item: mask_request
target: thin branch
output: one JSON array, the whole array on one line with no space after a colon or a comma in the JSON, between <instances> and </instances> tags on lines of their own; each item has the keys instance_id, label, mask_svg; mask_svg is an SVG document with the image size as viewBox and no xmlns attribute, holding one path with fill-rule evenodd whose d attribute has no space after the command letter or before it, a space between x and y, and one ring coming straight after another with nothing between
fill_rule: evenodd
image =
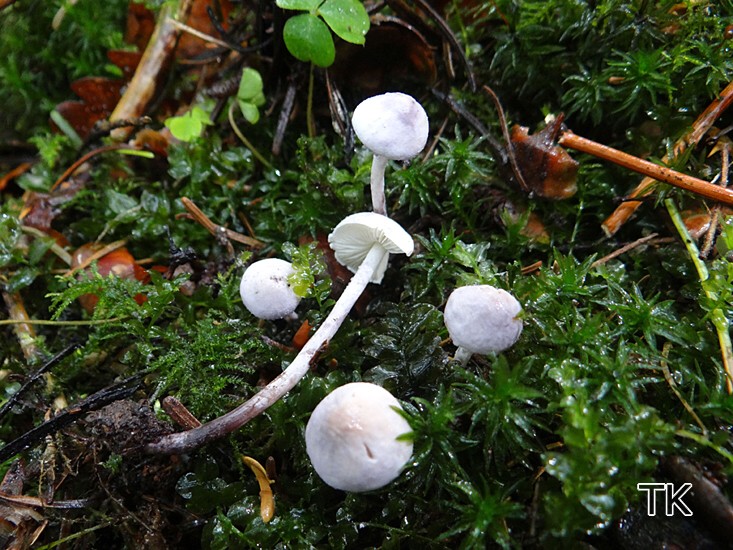
<instances>
[{"instance_id":1,"label":"thin branch","mask_svg":"<svg viewBox=\"0 0 733 550\"><path fill-rule=\"evenodd\" d=\"M222 237L227 238L254 248L261 248L265 243L256 239L231 230L215 223L199 209L195 203L186 197L181 197L181 202L194 220L205 228L209 233L218 238ZM233 256L233 248L231 252Z\"/></svg>"},{"instance_id":2,"label":"thin branch","mask_svg":"<svg viewBox=\"0 0 733 550\"><path fill-rule=\"evenodd\" d=\"M125 238L120 240L115 241L106 245L100 249L94 252L79 264L68 270L63 274L66 278L90 266L93 262L99 260L114 251L125 246L127 242Z\"/></svg>"},{"instance_id":3,"label":"thin branch","mask_svg":"<svg viewBox=\"0 0 733 550\"><path fill-rule=\"evenodd\" d=\"M231 49L229 44L194 28L181 22L171 18L168 18L167 23L174 26L180 30L207 42L212 43L227 49Z\"/></svg>"},{"instance_id":4,"label":"thin branch","mask_svg":"<svg viewBox=\"0 0 733 550\"><path fill-rule=\"evenodd\" d=\"M662 161L669 162L681 154L687 147L696 145L709 130L717 119L733 102L733 81L731 81L721 93L719 97L715 99L695 121L690 132L678 140L674 147L672 156L666 156ZM613 236L643 203L638 200L625 200L601 225L607 236ZM631 199L638 199L646 196L651 193L655 182L653 178L648 177L643 179L635 189L627 197Z\"/></svg>"},{"instance_id":5,"label":"thin branch","mask_svg":"<svg viewBox=\"0 0 733 550\"><path fill-rule=\"evenodd\" d=\"M595 261L591 264L591 268L598 267L619 256L652 240L658 236L657 232L636 240L621 247L609 254Z\"/></svg>"},{"instance_id":6,"label":"thin branch","mask_svg":"<svg viewBox=\"0 0 733 550\"><path fill-rule=\"evenodd\" d=\"M639 158L574 134L572 131L567 130L561 133L558 141L560 145L580 151L614 163L658 181L664 182L710 199L733 206L733 190L720 187L709 182Z\"/></svg>"},{"instance_id":7,"label":"thin branch","mask_svg":"<svg viewBox=\"0 0 733 550\"><path fill-rule=\"evenodd\" d=\"M10 318L13 322L15 334L26 361L36 363L41 356L41 352L36 342L37 334L25 307L24 302L21 296L18 292L13 293L2 291L2 297Z\"/></svg>"},{"instance_id":8,"label":"thin branch","mask_svg":"<svg viewBox=\"0 0 733 550\"><path fill-rule=\"evenodd\" d=\"M42 440L48 435L58 431L83 417L88 412L99 409L115 401L129 397L135 392L141 380L137 375L100 391L67 408L51 419L42 423L0 449L0 463L5 461Z\"/></svg>"},{"instance_id":9,"label":"thin branch","mask_svg":"<svg viewBox=\"0 0 733 550\"><path fill-rule=\"evenodd\" d=\"M19 400L32 385L48 371L72 353L79 347L78 344L72 344L61 351L51 358L27 378L25 382L6 402L0 409L0 418L2 418Z\"/></svg>"}]
</instances>

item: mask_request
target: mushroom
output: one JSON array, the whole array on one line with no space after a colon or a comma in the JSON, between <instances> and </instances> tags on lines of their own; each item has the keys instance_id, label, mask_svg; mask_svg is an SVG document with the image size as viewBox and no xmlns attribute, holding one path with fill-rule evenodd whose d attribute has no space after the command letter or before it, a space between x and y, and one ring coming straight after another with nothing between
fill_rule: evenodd
<instances>
[{"instance_id":1,"label":"mushroom","mask_svg":"<svg viewBox=\"0 0 733 550\"><path fill-rule=\"evenodd\" d=\"M284 260L275 258L268 258L252 263L245 271L240 282L240 295L245 306L256 318L270 320L295 317L294 312L300 302L300 298L293 290L288 281L289 276L294 273L292 264Z\"/></svg>"},{"instance_id":2,"label":"mushroom","mask_svg":"<svg viewBox=\"0 0 733 550\"><path fill-rule=\"evenodd\" d=\"M381 488L397 478L412 454L413 446L411 441L397 440L398 436L411 432L408 422L394 409L401 409L400 404L390 392L380 386L370 383L358 382L347 384L336 389L324 398L315 408L307 424L305 432L306 450L316 472L326 484L336 489L353 492L369 491Z\"/></svg>"},{"instance_id":3,"label":"mushroom","mask_svg":"<svg viewBox=\"0 0 733 550\"><path fill-rule=\"evenodd\" d=\"M370 179L373 210L377 213L387 215L384 187L384 174L388 160L407 160L417 155L426 146L429 130L429 122L425 110L414 98L404 93L392 92L371 97L363 101L355 108L352 119L352 124L356 134L365 146L374 153Z\"/></svg>"},{"instance_id":4,"label":"mushroom","mask_svg":"<svg viewBox=\"0 0 733 550\"><path fill-rule=\"evenodd\" d=\"M355 273L327 317L285 370L246 402L229 412L197 428L183 432L165 436L145 447L148 453L183 453L234 431L265 410L293 388L308 371L316 354L335 334L369 282L381 283L390 253L403 253L409 256L413 252L414 243L410 235L395 221L385 216L371 212L351 214L341 221L329 236L329 242L337 260Z\"/></svg>"},{"instance_id":5,"label":"mushroom","mask_svg":"<svg viewBox=\"0 0 733 550\"><path fill-rule=\"evenodd\" d=\"M484 354L500 352L512 346L520 336L524 324L518 316L522 309L518 301L507 291L487 285L461 286L452 292L446 304L444 314L444 322L454 343L458 348L454 358L465 365L474 353Z\"/></svg>"}]
</instances>

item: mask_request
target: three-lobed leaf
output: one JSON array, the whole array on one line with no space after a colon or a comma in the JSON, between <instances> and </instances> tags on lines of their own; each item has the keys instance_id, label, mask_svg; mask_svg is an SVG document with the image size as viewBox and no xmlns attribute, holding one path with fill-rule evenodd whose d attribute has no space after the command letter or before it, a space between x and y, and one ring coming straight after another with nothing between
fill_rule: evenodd
<instances>
[{"instance_id":1,"label":"three-lobed leaf","mask_svg":"<svg viewBox=\"0 0 733 550\"><path fill-rule=\"evenodd\" d=\"M329 66L335 61L335 48L329 28L342 39L348 42L363 45L370 23L369 17L362 3L358 0L277 0L276 3L279 8L308 12L291 17L286 23L283 30L283 38L287 48L293 56L302 61L311 62L318 66L325 67Z\"/></svg>"},{"instance_id":2,"label":"three-lobed leaf","mask_svg":"<svg viewBox=\"0 0 733 550\"><path fill-rule=\"evenodd\" d=\"M311 14L300 14L288 19L283 30L283 38L288 49L293 56L300 61L311 62L320 67L328 67L335 61L335 48L331 34L326 24L319 18Z\"/></svg>"}]
</instances>

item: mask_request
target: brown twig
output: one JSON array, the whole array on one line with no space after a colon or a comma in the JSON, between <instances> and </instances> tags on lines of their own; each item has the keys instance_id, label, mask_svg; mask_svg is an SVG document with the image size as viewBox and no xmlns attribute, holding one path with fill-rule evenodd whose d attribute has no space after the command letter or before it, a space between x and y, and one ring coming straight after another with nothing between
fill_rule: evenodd
<instances>
[{"instance_id":1,"label":"brown twig","mask_svg":"<svg viewBox=\"0 0 733 550\"><path fill-rule=\"evenodd\" d=\"M721 214L721 208L719 204L715 204L711 210L710 215L710 225L706 233L705 240L700 252L700 257L703 259L707 258L715 244L719 221ZM713 151L720 149L721 157L720 187L727 188L729 181L730 156L731 150L731 142L724 137L718 143Z\"/></svg>"},{"instance_id":2,"label":"brown twig","mask_svg":"<svg viewBox=\"0 0 733 550\"><path fill-rule=\"evenodd\" d=\"M31 168L33 164L29 162L25 162L20 164L5 174L0 180L0 191L4 190L8 183L19 176L26 172Z\"/></svg>"},{"instance_id":3,"label":"brown twig","mask_svg":"<svg viewBox=\"0 0 733 550\"><path fill-rule=\"evenodd\" d=\"M582 137L577 135L567 129L560 136L558 141L560 145L580 151L614 163L658 181L662 181L669 184L713 200L727 204L733 205L733 190L722 188L707 181L699 179L653 163Z\"/></svg>"},{"instance_id":4,"label":"brown twig","mask_svg":"<svg viewBox=\"0 0 733 550\"><path fill-rule=\"evenodd\" d=\"M163 409L171 418L177 424L186 430L200 427L202 424L178 399L172 396L167 396L160 402Z\"/></svg>"},{"instance_id":5,"label":"brown twig","mask_svg":"<svg viewBox=\"0 0 733 550\"><path fill-rule=\"evenodd\" d=\"M186 197L181 197L181 202L194 220L201 225L214 236L218 238L223 237L228 240L230 239L254 248L259 248L263 246L263 242L234 231L214 223L208 216L201 211L195 203ZM233 248L231 252L233 256Z\"/></svg>"},{"instance_id":6,"label":"brown twig","mask_svg":"<svg viewBox=\"0 0 733 550\"><path fill-rule=\"evenodd\" d=\"M636 240L621 247L609 254L595 261L591 264L591 268L598 267L619 256L627 252L652 240L657 237L657 233L653 233L649 235Z\"/></svg>"},{"instance_id":7,"label":"brown twig","mask_svg":"<svg viewBox=\"0 0 733 550\"><path fill-rule=\"evenodd\" d=\"M498 97L490 87L484 85L483 90L487 93L494 103L499 119L502 134L506 144L508 159L511 168L514 175L521 187L525 192L529 192L529 187L524 178L521 170L516 159L516 155L514 149L513 144L502 105Z\"/></svg>"},{"instance_id":8,"label":"brown twig","mask_svg":"<svg viewBox=\"0 0 733 550\"><path fill-rule=\"evenodd\" d=\"M123 239L108 244L93 253L78 265L75 266L64 273L64 276L70 276L77 272L86 268L91 265L94 261L98 260L110 253L126 245L127 240Z\"/></svg>"},{"instance_id":9,"label":"brown twig","mask_svg":"<svg viewBox=\"0 0 733 550\"><path fill-rule=\"evenodd\" d=\"M664 162L668 162L681 154L689 146L695 146L709 130L715 121L733 102L733 80L695 121L690 132L678 140L673 149L673 155L663 158ZM614 235L625 222L629 219L643 202L635 200L626 200L601 224L608 237ZM641 198L651 193L655 180L650 177L646 177L639 184L628 196L632 199Z\"/></svg>"},{"instance_id":10,"label":"brown twig","mask_svg":"<svg viewBox=\"0 0 733 550\"><path fill-rule=\"evenodd\" d=\"M88 152L72 164L53 184L49 192L53 191L67 179L81 166L86 162L95 156L106 152L125 149L130 150L142 150L141 148L133 145L121 144L114 144L103 146Z\"/></svg>"}]
</instances>

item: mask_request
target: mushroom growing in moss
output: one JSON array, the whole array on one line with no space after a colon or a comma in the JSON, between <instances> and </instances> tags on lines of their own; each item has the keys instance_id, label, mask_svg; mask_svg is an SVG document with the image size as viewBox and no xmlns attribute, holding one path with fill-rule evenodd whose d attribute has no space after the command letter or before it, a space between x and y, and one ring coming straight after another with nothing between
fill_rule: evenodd
<instances>
[{"instance_id":1,"label":"mushroom growing in moss","mask_svg":"<svg viewBox=\"0 0 733 550\"><path fill-rule=\"evenodd\" d=\"M445 306L444 321L453 342L458 347L455 358L465 365L474 353L484 354L501 352L513 345L520 336L523 326L522 320L518 317L522 309L516 298L506 291L489 285L461 286L452 292Z\"/></svg>"},{"instance_id":2,"label":"mushroom growing in moss","mask_svg":"<svg viewBox=\"0 0 733 550\"><path fill-rule=\"evenodd\" d=\"M397 438L411 431L408 422L394 409L401 409L399 402L386 389L371 383L358 382L347 384L336 389L324 398L313 411L305 431L306 449L315 470L324 482L333 488L353 492L361 492L379 489L397 478L412 455L413 442Z\"/></svg>"},{"instance_id":3,"label":"mushroom growing in moss","mask_svg":"<svg viewBox=\"0 0 733 550\"><path fill-rule=\"evenodd\" d=\"M408 160L421 152L427 141L429 130L429 122L425 110L414 98L404 93L394 92L370 97L359 104L353 112L352 122L355 133L366 147L374 153L370 179L373 211L386 216L386 201L384 187L384 174L388 160Z\"/></svg>"},{"instance_id":4,"label":"mushroom growing in moss","mask_svg":"<svg viewBox=\"0 0 733 550\"><path fill-rule=\"evenodd\" d=\"M245 306L256 318L270 320L294 317L294 312L300 302L300 298L293 290L288 279L295 272L291 263L281 259L269 258L252 263L245 271L240 282L240 295Z\"/></svg>"}]
</instances>

